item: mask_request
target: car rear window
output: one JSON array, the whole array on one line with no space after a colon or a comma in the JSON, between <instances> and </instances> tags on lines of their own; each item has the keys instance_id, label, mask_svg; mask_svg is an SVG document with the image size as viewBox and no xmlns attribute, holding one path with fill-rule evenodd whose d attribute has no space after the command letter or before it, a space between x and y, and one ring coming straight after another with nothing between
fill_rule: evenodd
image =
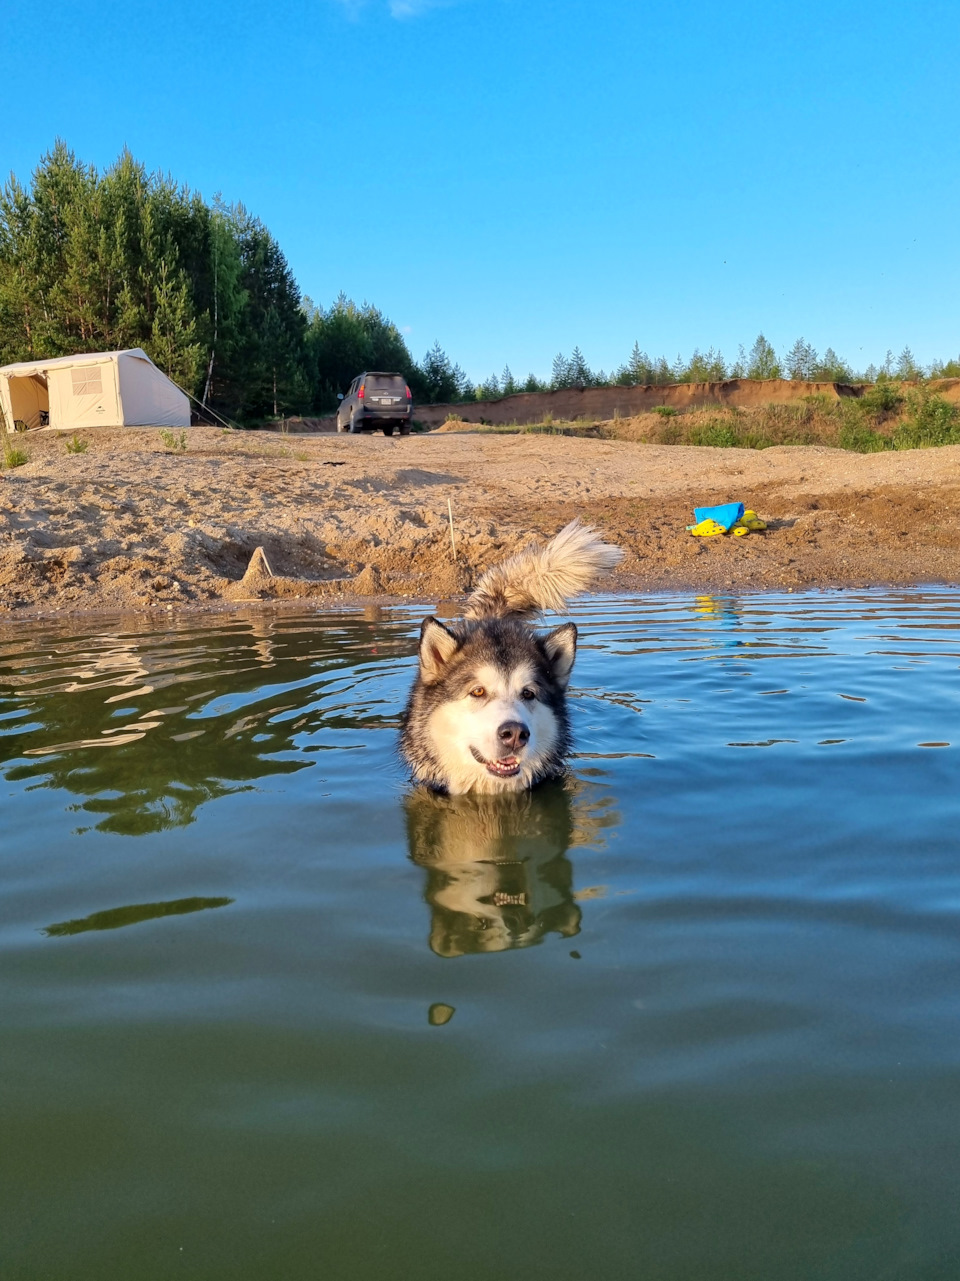
<instances>
[{"instance_id":1,"label":"car rear window","mask_svg":"<svg viewBox=\"0 0 960 1281\"><path fill-rule=\"evenodd\" d=\"M405 384L403 377L399 375L368 375L365 381L365 386L372 390L398 390L403 391Z\"/></svg>"}]
</instances>

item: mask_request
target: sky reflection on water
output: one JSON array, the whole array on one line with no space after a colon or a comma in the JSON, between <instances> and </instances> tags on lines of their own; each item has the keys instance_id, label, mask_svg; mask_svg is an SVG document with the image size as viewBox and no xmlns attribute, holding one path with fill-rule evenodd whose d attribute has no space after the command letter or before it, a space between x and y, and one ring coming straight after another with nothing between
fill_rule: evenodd
<instances>
[{"instance_id":1,"label":"sky reflection on water","mask_svg":"<svg viewBox=\"0 0 960 1281\"><path fill-rule=\"evenodd\" d=\"M960 1267L960 1123L958 783L960 591L725 597L592 598L573 612L583 632L571 707L577 747L570 781L505 801L435 797L408 786L394 750L420 616L402 606L370 614L258 613L178 621L168 632L0 630L0 959L0 1126L5 1137L0 1173L6 1278L248 1278L500 1277L503 1271L568 1278L952 1278Z\"/></svg>"}]
</instances>

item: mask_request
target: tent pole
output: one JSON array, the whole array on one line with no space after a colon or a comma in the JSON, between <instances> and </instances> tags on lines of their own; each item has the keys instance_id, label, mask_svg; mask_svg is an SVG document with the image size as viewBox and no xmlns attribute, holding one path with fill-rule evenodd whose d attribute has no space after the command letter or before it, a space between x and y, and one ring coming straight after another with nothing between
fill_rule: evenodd
<instances>
[{"instance_id":1,"label":"tent pole","mask_svg":"<svg viewBox=\"0 0 960 1281\"><path fill-rule=\"evenodd\" d=\"M198 405L204 412L210 414L227 427L233 430L243 430L234 423L223 417L206 404L177 383L169 374L166 374L167 379L192 401Z\"/></svg>"}]
</instances>

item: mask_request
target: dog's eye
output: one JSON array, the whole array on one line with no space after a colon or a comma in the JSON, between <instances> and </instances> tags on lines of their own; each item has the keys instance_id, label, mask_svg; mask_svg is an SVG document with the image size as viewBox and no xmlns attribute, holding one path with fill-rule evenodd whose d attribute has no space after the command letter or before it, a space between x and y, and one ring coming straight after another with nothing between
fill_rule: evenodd
<instances>
[{"instance_id":1,"label":"dog's eye","mask_svg":"<svg viewBox=\"0 0 960 1281\"><path fill-rule=\"evenodd\" d=\"M536 690L527 686L521 692L521 698L525 701L533 701L536 697Z\"/></svg>"},{"instance_id":2,"label":"dog's eye","mask_svg":"<svg viewBox=\"0 0 960 1281\"><path fill-rule=\"evenodd\" d=\"M479 699L486 696L486 691L484 687L478 684L469 691L469 696L472 698Z\"/></svg>"}]
</instances>

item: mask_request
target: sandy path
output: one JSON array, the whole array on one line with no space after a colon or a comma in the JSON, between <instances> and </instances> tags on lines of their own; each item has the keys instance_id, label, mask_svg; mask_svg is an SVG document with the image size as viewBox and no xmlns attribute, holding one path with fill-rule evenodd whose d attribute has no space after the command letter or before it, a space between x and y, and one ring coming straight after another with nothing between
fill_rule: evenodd
<instances>
[{"instance_id":1,"label":"sandy path","mask_svg":"<svg viewBox=\"0 0 960 1281\"><path fill-rule=\"evenodd\" d=\"M761 451L670 446L541 435L434 434L407 438L314 436L282 437L194 428L185 454L167 454L156 430L88 431L88 453L66 454L64 438L41 434L26 439L31 461L0 479L0 615L35 611L174 607L262 597L327 599L344 594L435 598L461 592L484 567L535 533L552 533L575 514L594 522L628 553L611 587L717 589L960 581L960 447L863 456L821 447L777 447ZM686 533L693 505L740 499L772 522L767 534L701 541ZM243 574L257 546L264 547L273 576ZM451 558L447 498L453 505L459 560Z\"/></svg>"}]
</instances>

